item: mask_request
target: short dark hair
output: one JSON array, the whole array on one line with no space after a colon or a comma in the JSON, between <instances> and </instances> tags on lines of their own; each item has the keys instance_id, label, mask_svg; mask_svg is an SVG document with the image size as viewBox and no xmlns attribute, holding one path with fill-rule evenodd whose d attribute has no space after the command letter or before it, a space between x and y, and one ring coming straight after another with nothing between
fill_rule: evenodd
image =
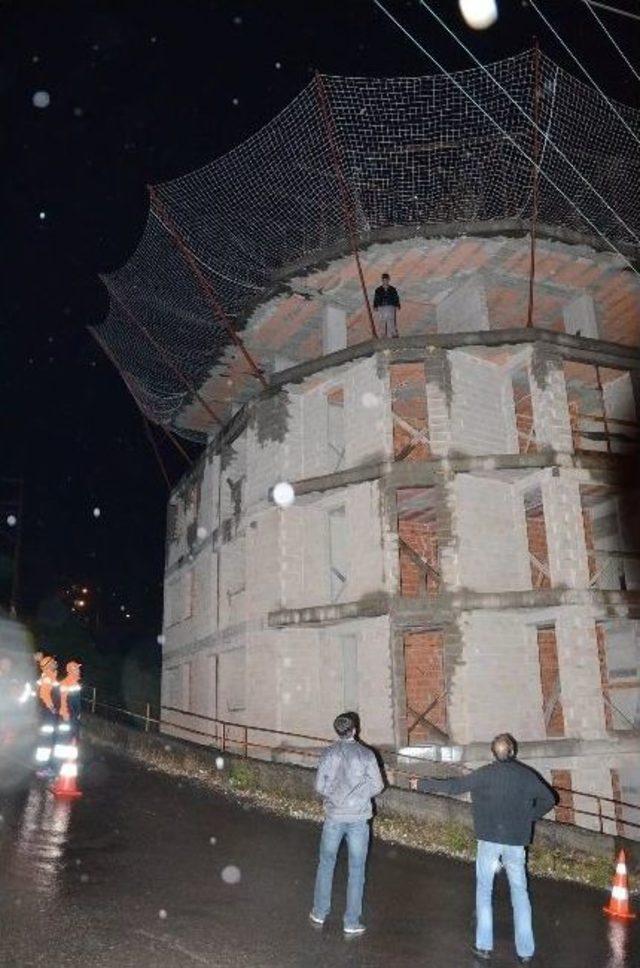
<instances>
[{"instance_id":1,"label":"short dark hair","mask_svg":"<svg viewBox=\"0 0 640 968\"><path fill-rule=\"evenodd\" d=\"M342 738L347 737L356 730L356 724L353 717L350 713L342 713L334 720L333 727L338 736Z\"/></svg>"},{"instance_id":2,"label":"short dark hair","mask_svg":"<svg viewBox=\"0 0 640 968\"><path fill-rule=\"evenodd\" d=\"M385 272L383 272L381 278L384 279L389 279L390 277L389 273Z\"/></svg>"},{"instance_id":3,"label":"short dark hair","mask_svg":"<svg viewBox=\"0 0 640 968\"><path fill-rule=\"evenodd\" d=\"M517 742L511 734L505 733L496 735L491 744L491 750L495 759L499 761L507 761L515 758L517 754Z\"/></svg>"}]
</instances>

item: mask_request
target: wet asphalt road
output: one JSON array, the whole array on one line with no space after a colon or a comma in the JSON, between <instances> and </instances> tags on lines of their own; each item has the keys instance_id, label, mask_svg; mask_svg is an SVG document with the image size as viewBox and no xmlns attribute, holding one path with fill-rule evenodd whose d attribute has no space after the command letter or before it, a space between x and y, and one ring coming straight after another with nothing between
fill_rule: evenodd
<instances>
[{"instance_id":1,"label":"wet asphalt road","mask_svg":"<svg viewBox=\"0 0 640 968\"><path fill-rule=\"evenodd\" d=\"M83 777L84 798L73 802L56 801L39 780L19 793L0 795L2 818L0 848L0 965L4 968L189 968L200 965L222 968L378 968L475 968L470 950L474 885L473 866L374 841L370 859L365 919L370 929L364 937L345 941L340 930L344 885L343 858L337 870L334 912L323 929L315 930L308 921L319 827L312 823L279 818L241 805L188 782L147 771L119 757L88 751ZM545 881L532 882L539 968L634 968L640 964L640 929L608 921L601 913L603 893ZM497 889L495 967L514 965L509 904L504 882ZM221 874L230 864L240 870L240 882L227 884Z\"/></svg>"}]
</instances>

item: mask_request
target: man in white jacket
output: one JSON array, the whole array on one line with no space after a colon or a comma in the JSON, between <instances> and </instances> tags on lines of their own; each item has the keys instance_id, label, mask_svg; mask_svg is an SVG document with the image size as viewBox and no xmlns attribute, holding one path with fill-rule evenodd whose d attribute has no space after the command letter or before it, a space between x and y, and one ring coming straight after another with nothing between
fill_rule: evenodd
<instances>
[{"instance_id":1,"label":"man in white jacket","mask_svg":"<svg viewBox=\"0 0 640 968\"><path fill-rule=\"evenodd\" d=\"M366 858L369 844L369 821L372 816L372 799L384 790L384 782L374 753L356 739L357 721L353 714L345 713L337 717L333 725L339 739L322 754L317 773L315 787L324 801L325 817L321 839L313 905L310 918L314 924L322 925L330 911L333 876L338 851L344 837L348 841L348 870L347 903L343 922L345 935L362 935L366 929L361 920Z\"/></svg>"}]
</instances>

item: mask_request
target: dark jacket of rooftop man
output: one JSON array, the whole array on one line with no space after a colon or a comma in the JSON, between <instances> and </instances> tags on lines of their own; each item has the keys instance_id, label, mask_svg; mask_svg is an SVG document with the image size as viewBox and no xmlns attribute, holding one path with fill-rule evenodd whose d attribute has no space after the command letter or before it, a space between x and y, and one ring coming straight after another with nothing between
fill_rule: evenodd
<instances>
[{"instance_id":1,"label":"dark jacket of rooftop man","mask_svg":"<svg viewBox=\"0 0 640 968\"><path fill-rule=\"evenodd\" d=\"M417 786L420 792L459 794L470 792L476 837L480 840L506 845L525 846L531 842L534 822L542 818L556 803L555 795L549 786L530 768L514 760L503 762L497 761L464 776L443 780L420 779Z\"/></svg>"},{"instance_id":2,"label":"dark jacket of rooftop man","mask_svg":"<svg viewBox=\"0 0 640 968\"><path fill-rule=\"evenodd\" d=\"M400 299L396 288L390 285L385 290L385 287L381 285L376 288L374 296L374 310L383 306L393 306L400 309Z\"/></svg>"}]
</instances>

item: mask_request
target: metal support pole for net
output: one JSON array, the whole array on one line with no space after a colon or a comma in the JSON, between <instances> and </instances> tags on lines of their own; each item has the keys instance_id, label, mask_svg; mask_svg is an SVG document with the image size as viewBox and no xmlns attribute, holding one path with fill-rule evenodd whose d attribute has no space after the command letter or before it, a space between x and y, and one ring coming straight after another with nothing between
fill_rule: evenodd
<instances>
[{"instance_id":1,"label":"metal support pole for net","mask_svg":"<svg viewBox=\"0 0 640 968\"><path fill-rule=\"evenodd\" d=\"M322 76L316 71L315 76L316 93L325 128L331 155L339 188L348 240L356 263L359 278L367 311L371 332L374 339L378 338L369 297L366 286L359 253L353 208L353 203L349 184L344 174L341 163L337 135L334 124L329 100Z\"/></svg>"},{"instance_id":2,"label":"metal support pole for net","mask_svg":"<svg viewBox=\"0 0 640 968\"><path fill-rule=\"evenodd\" d=\"M145 338L156 350L172 371L184 385L195 397L216 423L222 428L223 423L202 396L197 388L172 358L168 352L136 317L128 307L115 295L110 287L105 283L112 299L129 320L138 328Z\"/></svg>"},{"instance_id":3,"label":"metal support pole for net","mask_svg":"<svg viewBox=\"0 0 640 968\"><path fill-rule=\"evenodd\" d=\"M530 260L529 289L527 320L527 328L533 327L534 289L536 262L536 238L538 211L539 179L539 141L538 136L540 112L541 92L539 80L540 70L540 50L537 38L535 38L533 53L533 118L532 147L532 196Z\"/></svg>"},{"instance_id":4,"label":"metal support pole for net","mask_svg":"<svg viewBox=\"0 0 640 968\"><path fill-rule=\"evenodd\" d=\"M148 186L151 209L162 225L166 228L190 269L202 291L212 310L216 321L221 321L232 340L236 345L250 366L252 373L261 383L265 389L269 389L269 384L263 372L254 360L232 323L209 281L204 275L188 245L185 241L153 186Z\"/></svg>"}]
</instances>

